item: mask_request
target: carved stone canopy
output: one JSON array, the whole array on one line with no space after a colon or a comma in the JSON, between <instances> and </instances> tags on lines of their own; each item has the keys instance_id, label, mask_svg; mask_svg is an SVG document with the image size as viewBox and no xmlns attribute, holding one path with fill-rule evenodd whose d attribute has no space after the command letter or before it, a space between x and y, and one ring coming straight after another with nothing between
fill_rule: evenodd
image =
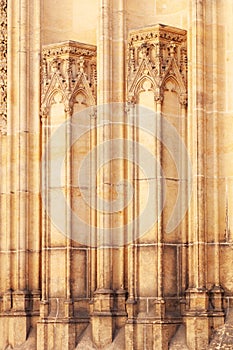
<instances>
[{"instance_id":1,"label":"carved stone canopy","mask_svg":"<svg viewBox=\"0 0 233 350\"><path fill-rule=\"evenodd\" d=\"M67 110L72 108L77 95L82 93L86 100L88 105L94 105L96 100L96 48L95 46L73 41L65 41L67 42L58 43L44 46L42 53L41 71L42 79L42 94L41 98L42 110L42 114L45 115L49 107L53 102L53 97L55 93L59 93L62 97L62 101L65 105Z\"/></svg>"},{"instance_id":2,"label":"carved stone canopy","mask_svg":"<svg viewBox=\"0 0 233 350\"><path fill-rule=\"evenodd\" d=\"M155 100L158 99L162 100L163 96L163 92L166 88L166 83L168 79L173 79L179 88L180 102L188 101L185 97L187 94L187 38L186 31L181 29L176 28L160 24L156 25L130 31L128 38L128 98L136 101L136 97L142 81L144 78L150 79L155 96Z\"/></svg>"}]
</instances>

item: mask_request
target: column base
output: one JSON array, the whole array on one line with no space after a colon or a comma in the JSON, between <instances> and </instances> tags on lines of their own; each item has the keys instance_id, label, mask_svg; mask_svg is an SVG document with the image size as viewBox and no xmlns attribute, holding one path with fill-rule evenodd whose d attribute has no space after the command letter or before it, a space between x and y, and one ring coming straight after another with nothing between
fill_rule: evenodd
<instances>
[{"instance_id":1,"label":"column base","mask_svg":"<svg viewBox=\"0 0 233 350\"><path fill-rule=\"evenodd\" d=\"M3 298L2 311L5 312L11 310L13 301L12 300L12 290L9 290L3 294Z\"/></svg>"},{"instance_id":2,"label":"column base","mask_svg":"<svg viewBox=\"0 0 233 350\"><path fill-rule=\"evenodd\" d=\"M102 348L109 344L113 342L113 335L115 327L113 320L112 309L113 311L113 291L108 289L100 289L95 292L94 297L93 311L91 319L92 325L92 335L94 344L98 347Z\"/></svg>"},{"instance_id":3,"label":"column base","mask_svg":"<svg viewBox=\"0 0 233 350\"><path fill-rule=\"evenodd\" d=\"M223 326L225 321L225 315L223 307L223 303L224 291L222 287L220 286L216 286L216 285L209 291L210 301L210 309L209 313L210 317L210 327L212 331L216 330L219 327Z\"/></svg>"},{"instance_id":4,"label":"column base","mask_svg":"<svg viewBox=\"0 0 233 350\"><path fill-rule=\"evenodd\" d=\"M31 309L33 313L39 314L40 310L40 306L41 300L40 302L41 296L41 292L38 290L33 290L31 293Z\"/></svg>"},{"instance_id":5,"label":"column base","mask_svg":"<svg viewBox=\"0 0 233 350\"><path fill-rule=\"evenodd\" d=\"M115 296L115 303L114 310L115 324L116 328L120 328L124 326L126 322L127 318L126 307L126 290L122 289L120 289L116 291Z\"/></svg>"},{"instance_id":6,"label":"column base","mask_svg":"<svg viewBox=\"0 0 233 350\"><path fill-rule=\"evenodd\" d=\"M125 327L125 350L139 350L143 349L160 350L168 350L169 341L175 333L177 328L177 324L167 323L158 320L154 321L144 319L143 321L139 320L135 322L127 323Z\"/></svg>"},{"instance_id":7,"label":"column base","mask_svg":"<svg viewBox=\"0 0 233 350\"><path fill-rule=\"evenodd\" d=\"M50 299L41 301L40 306L40 319L37 323L37 350L52 350L56 349L69 350L74 350L76 345L76 338L80 335L80 331L83 331L87 325L87 320L80 321L74 317L74 306L72 300L68 300L64 298L52 298Z\"/></svg>"},{"instance_id":8,"label":"column base","mask_svg":"<svg viewBox=\"0 0 233 350\"><path fill-rule=\"evenodd\" d=\"M67 350L71 350L75 349L76 343L76 327L75 323L65 322L64 320L60 320L56 322L50 321L39 321L37 324L37 350L51 350L58 349Z\"/></svg>"},{"instance_id":9,"label":"column base","mask_svg":"<svg viewBox=\"0 0 233 350\"><path fill-rule=\"evenodd\" d=\"M168 350L168 345L170 340L175 333L176 330L181 321L180 319L167 319L165 315L165 302L163 298L154 298L156 299L147 298L135 300L128 298L126 305L128 315L128 319L125 326L125 350L139 350L143 349L160 350Z\"/></svg>"},{"instance_id":10,"label":"column base","mask_svg":"<svg viewBox=\"0 0 233 350\"><path fill-rule=\"evenodd\" d=\"M17 290L19 291L14 291L12 294L12 310L16 312L25 312L29 310L30 308L30 297L29 292L25 290L26 291Z\"/></svg>"},{"instance_id":11,"label":"column base","mask_svg":"<svg viewBox=\"0 0 233 350\"><path fill-rule=\"evenodd\" d=\"M21 313L17 312L17 313L12 312L8 314L2 314L0 317L0 349L4 349L6 345L10 344L13 348L22 345L27 339L28 334L30 327L30 321L28 317L25 313Z\"/></svg>"},{"instance_id":12,"label":"column base","mask_svg":"<svg viewBox=\"0 0 233 350\"><path fill-rule=\"evenodd\" d=\"M198 313L202 312L207 313L209 301L208 292L206 288L189 288L186 292L186 311L195 312L197 311Z\"/></svg>"},{"instance_id":13,"label":"column base","mask_svg":"<svg viewBox=\"0 0 233 350\"><path fill-rule=\"evenodd\" d=\"M186 308L184 316L185 316L187 346L193 350L206 350L208 347L210 332L208 307L209 299L207 290L204 288L191 288L186 291Z\"/></svg>"},{"instance_id":14,"label":"column base","mask_svg":"<svg viewBox=\"0 0 233 350\"><path fill-rule=\"evenodd\" d=\"M52 298L48 300L42 300L40 303L40 317L42 320L51 319L64 319L68 320L73 318L74 314L73 306L74 307L72 300L68 300L64 298Z\"/></svg>"},{"instance_id":15,"label":"column base","mask_svg":"<svg viewBox=\"0 0 233 350\"><path fill-rule=\"evenodd\" d=\"M3 294L3 302L2 313L0 317L0 348L4 348L4 346L9 344L13 347L19 346L26 341L28 334L30 326L30 321L28 313L30 308L30 301L29 292L25 290L21 291L21 290L13 292L10 290Z\"/></svg>"},{"instance_id":16,"label":"column base","mask_svg":"<svg viewBox=\"0 0 233 350\"><path fill-rule=\"evenodd\" d=\"M210 335L209 328L209 320L207 316L202 315L198 316L198 315L193 316L189 315L191 316L186 316L185 320L186 326L186 335L187 345L189 349L196 350L204 350L208 349L209 339Z\"/></svg>"},{"instance_id":17,"label":"column base","mask_svg":"<svg viewBox=\"0 0 233 350\"><path fill-rule=\"evenodd\" d=\"M165 301L163 298L151 298L143 297L145 298L140 298L137 300L138 310L137 318L140 319L149 318L157 320L163 320L165 317L166 308Z\"/></svg>"}]
</instances>

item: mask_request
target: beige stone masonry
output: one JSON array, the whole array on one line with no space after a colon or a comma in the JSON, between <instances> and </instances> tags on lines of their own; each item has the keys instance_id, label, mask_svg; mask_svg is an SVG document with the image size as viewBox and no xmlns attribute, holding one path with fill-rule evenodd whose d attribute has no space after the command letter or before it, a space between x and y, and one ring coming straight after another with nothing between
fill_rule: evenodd
<instances>
[{"instance_id":1,"label":"beige stone masonry","mask_svg":"<svg viewBox=\"0 0 233 350\"><path fill-rule=\"evenodd\" d=\"M232 0L85 0L0 0L0 269L0 350L63 350L86 349L167 350L180 349L199 350L232 349L233 269L233 177L233 123L232 73L233 53ZM156 117L173 127L185 147L174 141L171 134L164 140L164 123L151 123L150 133L142 130L138 113L141 109L154 111ZM105 246L115 228L119 228L118 232L121 245ZM78 175L84 159L88 159L84 182L80 187ZM111 214L108 207L120 199L127 205ZM63 155L64 161L56 177L53 172L55 160ZM142 148L150 153L149 180L145 170L146 158ZM169 234L167 227L171 218L180 222ZM88 225L82 232L75 219L76 215ZM72 144L76 131L90 130ZM55 144L50 142L62 126L66 125ZM157 217L148 230L142 231L152 217ZM116 112L120 115L118 125L112 125ZM62 231L52 215L64 224ZM143 219L137 220L143 211L147 212ZM62 192L66 204L60 202ZM118 107L112 107L111 103L118 103ZM192 167L187 163L187 153ZM184 206L188 209L182 217ZM86 245L79 237L86 238Z\"/></svg>"}]
</instances>

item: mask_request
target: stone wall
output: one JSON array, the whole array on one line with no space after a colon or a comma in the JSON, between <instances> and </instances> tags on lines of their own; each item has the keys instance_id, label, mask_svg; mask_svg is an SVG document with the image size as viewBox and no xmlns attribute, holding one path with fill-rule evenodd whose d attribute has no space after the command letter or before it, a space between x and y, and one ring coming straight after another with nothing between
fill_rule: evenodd
<instances>
[{"instance_id":1,"label":"stone wall","mask_svg":"<svg viewBox=\"0 0 233 350\"><path fill-rule=\"evenodd\" d=\"M80 1L43 0L0 2L1 23L0 114L0 161L1 165L0 202L1 233L0 238L0 349L35 349L39 350L87 348L116 349L167 349L186 348L193 350L231 348L232 272L232 138L232 18L233 5L231 0L143 1L120 0Z\"/></svg>"}]
</instances>

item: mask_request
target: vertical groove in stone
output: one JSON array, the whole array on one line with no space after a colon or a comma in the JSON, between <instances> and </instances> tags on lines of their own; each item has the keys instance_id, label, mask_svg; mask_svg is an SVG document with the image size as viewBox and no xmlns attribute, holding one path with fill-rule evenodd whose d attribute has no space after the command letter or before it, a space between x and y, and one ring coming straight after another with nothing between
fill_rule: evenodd
<instances>
[{"instance_id":1,"label":"vertical groove in stone","mask_svg":"<svg viewBox=\"0 0 233 350\"><path fill-rule=\"evenodd\" d=\"M42 301L48 300L47 299L46 276L46 268L47 264L46 257L47 250L46 249L46 240L47 224L47 220L46 207L47 203L44 203L44 207L42 207L42 225L41 250L42 248L41 255L41 266L42 272L41 276L42 292ZM45 115L41 117L42 127L42 141L41 146L45 153L46 149L46 142L47 136L46 134L48 129L47 126L47 119ZM42 177L41 181L42 185L41 189L42 195L44 198L44 202L47 200L48 196L46 192L47 187L48 189L47 180L47 176L45 167L42 167ZM44 153L44 159L48 159L47 151L45 155Z\"/></svg>"},{"instance_id":2,"label":"vertical groove in stone","mask_svg":"<svg viewBox=\"0 0 233 350\"><path fill-rule=\"evenodd\" d=\"M17 174L19 177L18 181L19 185L18 208L19 221L17 250L18 248L18 273L19 273L17 289L19 290L23 290L27 289L26 280L27 271L26 270L26 259L27 239L28 229L26 219L27 221L28 183L28 173L27 175L28 166L27 162L28 158L27 152L28 148L27 139L28 126L27 123L28 111L27 104L28 82L28 68L27 64L28 42L27 38L28 30L27 12L28 6L27 0L20 0L20 11L19 18L20 18L19 31L19 101L18 130L15 131L18 133L18 150L19 160Z\"/></svg>"},{"instance_id":3,"label":"vertical groove in stone","mask_svg":"<svg viewBox=\"0 0 233 350\"><path fill-rule=\"evenodd\" d=\"M134 233L136 232L136 228L134 223L131 228L132 232L128 232L128 241L130 242L128 246L128 286L129 300L134 301L136 292L135 289L135 248L136 250L135 241L135 237ZM132 181L132 186L134 186L133 182L135 178L135 159L132 165L128 162L127 175L128 181ZM131 221L135 223L135 216L134 207L135 209L135 203L131 207L130 205L127 212L127 222ZM129 121L129 125L134 119L135 107L133 104L129 104L129 108L128 109L127 114ZM135 128L130 127L126 130L128 131L127 138L129 140L134 140L134 136ZM135 150L128 149L127 152L133 152L133 157L135 157ZM134 198L133 201L136 202Z\"/></svg>"},{"instance_id":4,"label":"vertical groove in stone","mask_svg":"<svg viewBox=\"0 0 233 350\"><path fill-rule=\"evenodd\" d=\"M97 279L97 269L96 258L97 254L96 249L96 226L97 214L95 209L96 207L96 186L95 181L91 184L91 199L90 222L91 226L90 231L90 238L89 261L89 289L88 293L89 297L93 298L93 294L97 287L96 281ZM96 124L97 110L95 106L92 112L90 122L92 131L90 137L90 151L95 147L97 143L96 138ZM95 175L97 171L96 166L96 159L92 155L91 162L91 170Z\"/></svg>"},{"instance_id":5,"label":"vertical groove in stone","mask_svg":"<svg viewBox=\"0 0 233 350\"><path fill-rule=\"evenodd\" d=\"M183 294L187 287L188 283L187 279L188 265L187 249L185 245L188 241L188 217L187 212L182 221L181 226L181 230L182 242L184 246L180 248L181 260L181 274L179 282L180 286L180 292ZM183 154L181 155L182 169L182 177L184 185L182 195L183 206L185 204L186 208L189 205L187 196L187 192L189 188L190 184L190 180L188 172L186 168L185 159L185 155ZM183 140L187 148L188 143L187 136L187 100L181 103L181 127Z\"/></svg>"},{"instance_id":6,"label":"vertical groove in stone","mask_svg":"<svg viewBox=\"0 0 233 350\"><path fill-rule=\"evenodd\" d=\"M40 58L41 46L40 23L41 19L40 14L40 8L41 4L40 0L34 0L29 2L29 22L30 30L33 34L29 39L29 65L30 69L28 74L30 87L29 91L33 92L30 97L31 104L29 102L28 113L29 117L28 120L29 140L28 138L29 158L30 165L28 168L28 188L29 194L28 203L28 218L30 217L28 224L28 234L33 236L33 240L29 240L28 248L34 251L33 256L30 256L29 260L29 265L33 264L35 267L36 273L30 274L30 290L40 293L40 260L41 240L41 215L34 215L35 212L41 213L40 192L40 176L35 176L35 174L40 174L41 139L40 104Z\"/></svg>"},{"instance_id":7,"label":"vertical groove in stone","mask_svg":"<svg viewBox=\"0 0 233 350\"><path fill-rule=\"evenodd\" d=\"M124 141L124 128L123 124L125 121L125 111L122 103L125 101L125 41L126 37L125 22L125 0L121 0L114 3L113 12L113 29L112 66L114 67L113 71L112 86L113 102L121 103L121 107L120 111L122 124L117 127L113 134L113 138L118 138ZM124 289L125 282L124 279L125 257L125 249L123 244L123 247L119 247L118 252L118 258L119 264L115 272L113 271L115 283L114 289ZM117 181L122 181L124 178L124 162L123 158L124 152L124 144L121 149L122 159L118 159L116 165L113 164L112 174L117 174L116 177L112 176L112 182L114 186ZM117 217L114 221L118 227L121 227L121 235L124 236L124 209L122 212L114 213Z\"/></svg>"},{"instance_id":8,"label":"vertical groove in stone","mask_svg":"<svg viewBox=\"0 0 233 350\"><path fill-rule=\"evenodd\" d=\"M68 153L67 151L66 164L66 193L67 209L68 209L71 208L71 175L72 177L71 170L71 157L72 159L71 146L72 139L71 132L72 134L71 122L70 117L71 119L71 113L70 108L67 108L66 115L66 120L68 120L68 122L66 128L67 128L66 135L66 142ZM66 217L66 245L67 243L66 250L66 296L67 300L71 300L71 251L72 223L72 218L71 211L67 210Z\"/></svg>"},{"instance_id":9,"label":"vertical groove in stone","mask_svg":"<svg viewBox=\"0 0 233 350\"><path fill-rule=\"evenodd\" d=\"M194 176L193 207L190 213L192 216L191 220L193 223L191 228L190 226L190 237L191 241L196 243L193 248L193 252L190 251L191 268L190 275L194 278L190 282L192 287L201 288L205 287L205 270L204 266L205 262L205 180L205 138L204 93L204 24L203 20L204 12L204 6L202 1L193 0L191 10L192 31L191 48L191 76L192 94L190 107L191 109L192 119L190 127L192 131L191 142L193 142L192 147L193 166Z\"/></svg>"},{"instance_id":10,"label":"vertical groove in stone","mask_svg":"<svg viewBox=\"0 0 233 350\"><path fill-rule=\"evenodd\" d=\"M97 97L98 104L109 104L112 100L112 42L111 38L112 32L112 25L111 21L112 17L112 0L100 0L99 5L99 12L98 37L99 39L97 47L98 90ZM97 262L98 266L97 287L99 289L112 289L111 265L112 257L111 248L104 247L105 243L105 237L102 237L97 228ZM97 130L97 144L100 144L107 140L111 140L111 131L109 125L105 125ZM111 166L109 163L107 167L101 168L98 181L100 186L103 186L108 183L111 183ZM109 214L107 214L108 210L107 207L102 214L98 212L97 217L98 226L104 228L111 227L111 218ZM104 164L105 159L110 159L109 157L110 147L105 147L101 153L99 151L97 156L100 160L100 164ZM101 114L97 116L97 124L98 122L98 118L109 120L111 114L110 107L106 106Z\"/></svg>"},{"instance_id":11,"label":"vertical groove in stone","mask_svg":"<svg viewBox=\"0 0 233 350\"><path fill-rule=\"evenodd\" d=\"M214 275L215 285L219 287L220 281L220 260L219 253L220 255L219 246L219 211L218 204L219 200L218 191L218 183L219 173L218 168L219 164L218 159L218 123L217 125L218 117L218 71L217 73L218 65L218 53L217 49L218 39L218 34L217 11L217 6L216 1L212 1L212 12L213 34L212 44L213 64L213 124L213 128L214 132L213 139L213 148L214 158L213 162L214 188L213 190L214 194L214 218L215 222L214 227L214 239L215 243L214 250L215 248L214 257Z\"/></svg>"},{"instance_id":12,"label":"vertical groove in stone","mask_svg":"<svg viewBox=\"0 0 233 350\"><path fill-rule=\"evenodd\" d=\"M162 216L158 217L157 228L157 241L158 245L157 252L157 296L160 300L163 296L163 248L162 244L163 238L163 215ZM158 180L157 197L157 203L158 213L160 213L163 205L163 200L162 196L163 194L163 190L161 186L161 180L163 175L160 173L161 169L156 169L156 175ZM163 160L162 159L162 147L160 142L157 143L156 152L156 156L157 154L159 164L162 164ZM162 112L161 103L161 97L160 95L156 102L156 114L160 116L161 116ZM156 124L158 139L162 141L162 125L159 125L157 121L157 126ZM160 120L160 118L157 119Z\"/></svg>"},{"instance_id":13,"label":"vertical groove in stone","mask_svg":"<svg viewBox=\"0 0 233 350\"><path fill-rule=\"evenodd\" d=\"M42 168L42 186L41 190L43 199L44 197L44 202L42 208L42 243L41 241L42 249L41 259L42 274L41 279L42 277L42 301L46 301L48 297L47 274L48 255L47 248L47 230L48 232L47 223L47 215L46 211L48 196L48 180L47 176L48 170L46 166L48 163L48 149L46 146L46 141L48 138L48 123L47 116L42 114L42 147L45 153L47 154L44 154L44 165Z\"/></svg>"}]
</instances>

